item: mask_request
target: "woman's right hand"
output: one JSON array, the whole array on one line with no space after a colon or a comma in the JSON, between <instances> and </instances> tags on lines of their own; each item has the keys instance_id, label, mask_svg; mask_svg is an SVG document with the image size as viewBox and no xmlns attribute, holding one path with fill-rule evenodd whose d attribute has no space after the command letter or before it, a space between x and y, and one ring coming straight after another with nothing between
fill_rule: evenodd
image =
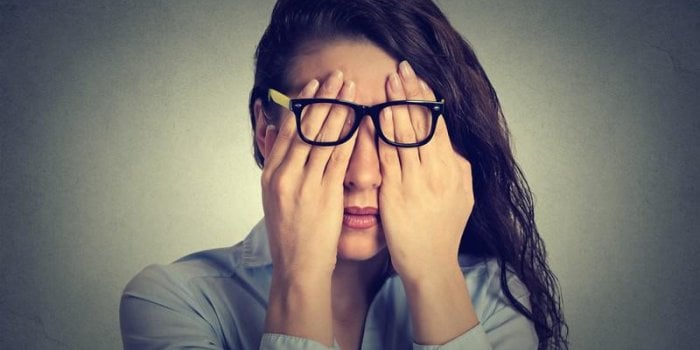
<instances>
[{"instance_id":1,"label":"woman's right hand","mask_svg":"<svg viewBox=\"0 0 700 350\"><path fill-rule=\"evenodd\" d=\"M296 120L290 111L283 117L278 131L272 127L268 127L265 137L265 150L266 158L261 179L265 217L273 266L265 329L266 333L285 334L314 340L329 346L333 344L333 323L331 301L331 280L336 261L337 247L342 227L343 203L343 180L354 145L355 137L343 144L333 147L313 147L301 140L296 131ZM352 82L343 82L342 72L336 71L329 76L319 88L319 81L313 80L299 93L300 98L322 97L354 100L355 88ZM304 134L308 136L320 133L339 133L345 122L341 111L318 106L305 113Z\"/></svg>"},{"instance_id":2,"label":"woman's right hand","mask_svg":"<svg viewBox=\"0 0 700 350\"><path fill-rule=\"evenodd\" d=\"M346 143L332 147L315 147L303 142L297 134L295 116L289 111L281 120L278 129L273 126L268 126L265 137L266 158L261 178L265 218L275 274L286 279L326 276L330 277L335 266L338 242L342 226L343 204L343 180L354 145L355 137ZM335 71L321 84L315 79L309 82L299 94L299 98L334 98L352 101L355 97L355 86L353 82L343 82L343 72ZM339 133L344 124L343 111L320 106L311 108L305 115L304 135L314 135L321 133ZM329 114L336 114L328 119Z\"/></svg>"}]
</instances>

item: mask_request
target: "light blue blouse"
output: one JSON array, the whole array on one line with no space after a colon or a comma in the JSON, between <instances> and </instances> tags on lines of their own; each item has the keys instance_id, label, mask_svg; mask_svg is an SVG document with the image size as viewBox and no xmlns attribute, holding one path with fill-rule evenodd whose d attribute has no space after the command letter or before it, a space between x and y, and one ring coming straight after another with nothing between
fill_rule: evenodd
<instances>
[{"instance_id":1,"label":"light blue blouse","mask_svg":"<svg viewBox=\"0 0 700 350\"><path fill-rule=\"evenodd\" d=\"M327 349L324 345L311 340L285 335L264 333L264 323L273 266L269 251L264 221L260 221L243 241L232 247L205 251L193 254L167 265L153 265L146 268L130 281L123 292L120 308L121 331L125 349ZM502 291L499 279L499 267L495 260L483 260L468 256L460 256L460 263L480 324L444 345L419 345L412 342L411 323L407 301L402 284L397 275L388 276L373 300L366 317L361 349L537 349L537 337L533 323L512 307ZM529 292L514 274L509 274L507 281L514 297L529 309Z\"/></svg>"}]
</instances>

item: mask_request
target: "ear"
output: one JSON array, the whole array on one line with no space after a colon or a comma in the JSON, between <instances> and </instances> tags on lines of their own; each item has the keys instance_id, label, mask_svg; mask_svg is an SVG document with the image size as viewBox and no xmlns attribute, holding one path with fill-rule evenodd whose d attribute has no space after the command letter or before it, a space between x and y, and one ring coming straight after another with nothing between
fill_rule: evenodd
<instances>
[{"instance_id":1,"label":"ear","mask_svg":"<svg viewBox=\"0 0 700 350\"><path fill-rule=\"evenodd\" d=\"M254 103L255 125L255 141L258 148L264 158L267 158L268 154L268 149L272 147L266 147L266 133L268 124L267 119L264 114L262 103L261 99L257 99Z\"/></svg>"}]
</instances>

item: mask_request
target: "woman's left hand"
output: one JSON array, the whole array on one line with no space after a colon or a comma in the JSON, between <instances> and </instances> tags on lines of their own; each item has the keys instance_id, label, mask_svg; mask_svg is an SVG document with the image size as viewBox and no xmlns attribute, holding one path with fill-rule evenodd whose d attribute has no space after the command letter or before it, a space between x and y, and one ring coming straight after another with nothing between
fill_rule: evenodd
<instances>
[{"instance_id":1,"label":"woman's left hand","mask_svg":"<svg viewBox=\"0 0 700 350\"><path fill-rule=\"evenodd\" d=\"M398 148L379 141L379 156L382 175L382 182L379 193L379 206L382 225L393 266L402 280L410 308L414 342L421 344L444 344L476 326L479 321L473 307L467 286L458 262L458 249L461 238L474 204L470 163L453 149L443 117L438 119L435 133L432 140L422 147ZM423 111L414 108L396 107L381 115L382 130L386 134L392 133L398 141L415 142L416 131L425 128ZM434 94L415 74L408 63L404 61L399 66L400 75L393 73L387 81L387 95L389 100L435 100Z\"/></svg>"},{"instance_id":2,"label":"woman's left hand","mask_svg":"<svg viewBox=\"0 0 700 350\"><path fill-rule=\"evenodd\" d=\"M404 282L416 281L446 271L454 271L458 266L457 256L460 240L474 204L470 163L453 149L444 120L440 116L437 120L436 131L431 141L420 147L403 148L391 146L379 140L379 154L382 176L382 183L379 194L379 208L384 232L394 268ZM399 66L399 74L394 73L389 77L386 88L388 100L426 100L435 101L435 96L428 86L418 78L408 62L404 61ZM412 124L411 120L419 120L416 113L427 113L413 108L395 107L380 116L384 134L393 132L397 141L414 142L416 135L414 129L422 126Z\"/></svg>"}]
</instances>

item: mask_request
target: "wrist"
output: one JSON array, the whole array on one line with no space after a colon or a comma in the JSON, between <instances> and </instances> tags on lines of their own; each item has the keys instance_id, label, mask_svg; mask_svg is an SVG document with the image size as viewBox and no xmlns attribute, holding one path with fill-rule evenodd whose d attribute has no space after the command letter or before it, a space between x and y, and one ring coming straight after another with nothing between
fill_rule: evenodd
<instances>
[{"instance_id":1,"label":"wrist","mask_svg":"<svg viewBox=\"0 0 700 350\"><path fill-rule=\"evenodd\" d=\"M292 291L302 291L308 289L312 289L322 288L325 286L330 287L332 279L332 270L322 269L275 269L273 266L272 280L271 284L280 289Z\"/></svg>"},{"instance_id":2,"label":"wrist","mask_svg":"<svg viewBox=\"0 0 700 350\"><path fill-rule=\"evenodd\" d=\"M331 296L331 278L320 274L283 274L273 272L269 295L265 326L266 332L290 335L314 340L329 346L333 343Z\"/></svg>"},{"instance_id":3,"label":"wrist","mask_svg":"<svg viewBox=\"0 0 700 350\"><path fill-rule=\"evenodd\" d=\"M435 282L439 282L447 278L453 278L456 276L462 276L461 268L456 253L454 257L440 256L429 256L422 259L412 259L411 265L402 266L399 270L397 267L397 273L401 278L404 283L415 284Z\"/></svg>"},{"instance_id":4,"label":"wrist","mask_svg":"<svg viewBox=\"0 0 700 350\"><path fill-rule=\"evenodd\" d=\"M457 264L444 268L442 272L414 280L402 280L409 305L413 324L413 333L414 341L419 344L443 344L476 326L479 322L478 318L474 309L464 275Z\"/></svg>"},{"instance_id":5,"label":"wrist","mask_svg":"<svg viewBox=\"0 0 700 350\"><path fill-rule=\"evenodd\" d=\"M282 254L273 254L272 258L273 264L273 276L286 279L306 279L330 277L334 271L337 259L335 255L331 256L325 256L313 255L305 253L297 253L296 256L285 256Z\"/></svg>"},{"instance_id":6,"label":"wrist","mask_svg":"<svg viewBox=\"0 0 700 350\"><path fill-rule=\"evenodd\" d=\"M406 290L411 289L418 289L422 290L433 289L438 289L447 285L454 285L458 283L464 284L464 276L458 263L456 261L452 264L437 264L431 267L424 267L417 271L413 271L412 273L406 273L400 276Z\"/></svg>"}]
</instances>

